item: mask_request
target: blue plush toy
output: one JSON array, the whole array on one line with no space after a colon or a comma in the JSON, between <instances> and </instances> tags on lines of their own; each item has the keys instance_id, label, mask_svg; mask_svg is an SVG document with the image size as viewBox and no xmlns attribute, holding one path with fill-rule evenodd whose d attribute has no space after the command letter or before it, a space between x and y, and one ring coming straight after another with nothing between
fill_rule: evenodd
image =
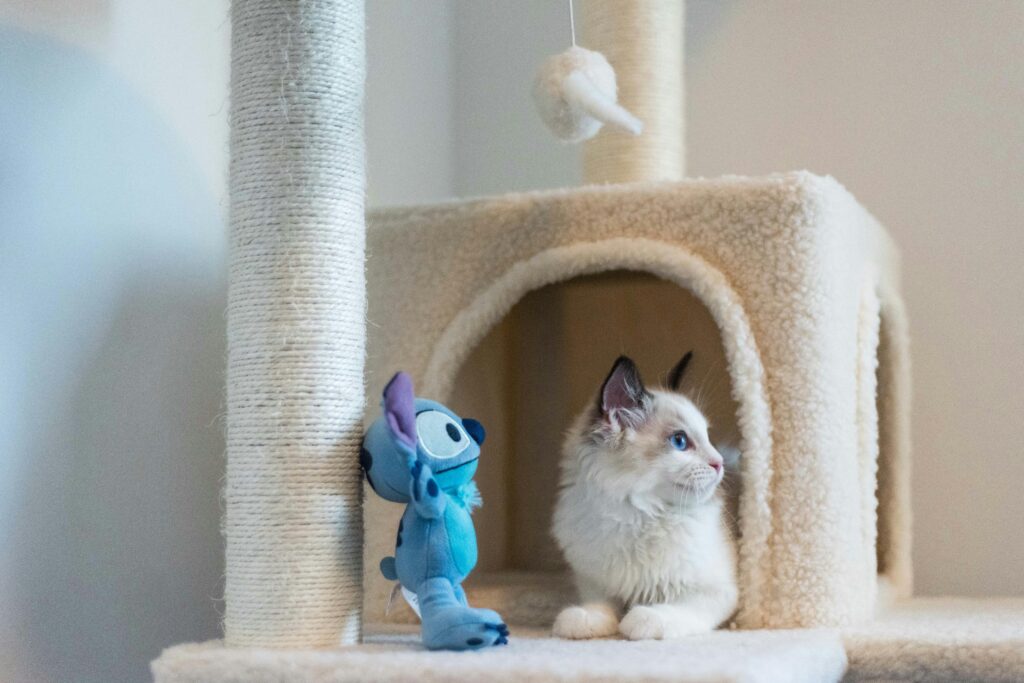
<instances>
[{"instance_id":1,"label":"blue plush toy","mask_svg":"<svg viewBox=\"0 0 1024 683\"><path fill-rule=\"evenodd\" d=\"M408 505L398 526L395 557L384 557L379 566L386 579L399 581L405 593L421 615L423 644L430 649L475 649L508 643L508 630L499 614L491 610L469 607L461 583L477 562L476 538L470 511L481 502L473 480L485 434L480 422L461 418L441 404L414 396L412 380L405 372L398 372L384 389L382 404L383 414L368 428L361 452L361 463L371 486L380 497Z\"/></svg>"}]
</instances>

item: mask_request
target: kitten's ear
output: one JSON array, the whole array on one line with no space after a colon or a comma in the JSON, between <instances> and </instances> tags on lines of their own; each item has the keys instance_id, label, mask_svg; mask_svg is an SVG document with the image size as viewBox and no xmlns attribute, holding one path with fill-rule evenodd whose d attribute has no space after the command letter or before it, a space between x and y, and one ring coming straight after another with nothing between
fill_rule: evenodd
<instances>
[{"instance_id":1,"label":"kitten's ear","mask_svg":"<svg viewBox=\"0 0 1024 683\"><path fill-rule=\"evenodd\" d=\"M678 391L681 381L692 358L693 352L689 350L673 368L670 373L668 379L668 387L674 391Z\"/></svg>"},{"instance_id":2,"label":"kitten's ear","mask_svg":"<svg viewBox=\"0 0 1024 683\"><path fill-rule=\"evenodd\" d=\"M646 418L650 406L651 396L646 389L635 363L627 356L620 356L615 362L601 389L598 399L598 406L601 416L617 422L620 427L638 427Z\"/></svg>"}]
</instances>

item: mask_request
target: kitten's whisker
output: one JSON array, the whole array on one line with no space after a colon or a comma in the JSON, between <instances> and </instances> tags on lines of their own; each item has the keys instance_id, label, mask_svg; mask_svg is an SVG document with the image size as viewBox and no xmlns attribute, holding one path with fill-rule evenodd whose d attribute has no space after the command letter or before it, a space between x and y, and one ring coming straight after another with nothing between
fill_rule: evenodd
<instances>
[{"instance_id":1,"label":"kitten's whisker","mask_svg":"<svg viewBox=\"0 0 1024 683\"><path fill-rule=\"evenodd\" d=\"M708 381L712 375L712 371L716 370L715 365L711 364L706 370L699 386L698 386L696 399L693 401L701 412L706 413L705 389Z\"/></svg>"}]
</instances>

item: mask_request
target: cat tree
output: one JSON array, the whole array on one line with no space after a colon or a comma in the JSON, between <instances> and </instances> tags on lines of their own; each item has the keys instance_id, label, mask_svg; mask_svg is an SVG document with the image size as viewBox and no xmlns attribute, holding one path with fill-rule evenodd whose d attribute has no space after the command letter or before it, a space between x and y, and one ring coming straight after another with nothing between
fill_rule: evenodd
<instances>
[{"instance_id":1,"label":"cat tree","mask_svg":"<svg viewBox=\"0 0 1024 683\"><path fill-rule=\"evenodd\" d=\"M619 675L652 680L838 680L850 659L849 677L1012 680L1024 667L1024 605L1019 601L906 601L872 621L880 580L900 599L911 593L909 506L908 355L896 250L884 230L837 181L800 172L752 179L682 180L682 3L669 0L623 4L597 0L583 6L588 45L605 53L620 72L622 101L648 125L638 140L603 132L584 153L587 181L620 183L376 212L363 232L363 6L356 0L240 0L233 3L231 230L228 391L228 469L225 491L226 581L225 642L171 647L152 665L156 680L390 680L483 677L493 680L585 680ZM692 293L709 312L721 334L740 433L740 627L813 630L718 632L682 642L554 641L514 626L511 646L469 655L423 652L402 636L378 635L359 645L362 624L385 622L382 599L390 588L373 568L391 549L398 511L369 496L364 536L358 451L364 405L364 339L370 403L396 367L412 373L422 394L448 400L472 350L529 291L589 274L621 270L651 274ZM517 600L542 586L495 587L497 600ZM627 35L659 36L659 40L629 41ZM364 290L364 234L369 254Z\"/></svg>"}]
</instances>

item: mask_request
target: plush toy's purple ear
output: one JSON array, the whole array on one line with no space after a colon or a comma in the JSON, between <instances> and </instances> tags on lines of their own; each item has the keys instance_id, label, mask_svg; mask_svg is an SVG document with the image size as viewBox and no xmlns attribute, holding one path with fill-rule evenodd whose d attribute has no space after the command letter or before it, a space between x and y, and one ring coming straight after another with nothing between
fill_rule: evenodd
<instances>
[{"instance_id":1,"label":"plush toy's purple ear","mask_svg":"<svg viewBox=\"0 0 1024 683\"><path fill-rule=\"evenodd\" d=\"M405 445L415 450L417 437L416 432L413 382L408 374L400 371L394 375L385 388L383 394L384 410L389 427L396 438Z\"/></svg>"}]
</instances>

